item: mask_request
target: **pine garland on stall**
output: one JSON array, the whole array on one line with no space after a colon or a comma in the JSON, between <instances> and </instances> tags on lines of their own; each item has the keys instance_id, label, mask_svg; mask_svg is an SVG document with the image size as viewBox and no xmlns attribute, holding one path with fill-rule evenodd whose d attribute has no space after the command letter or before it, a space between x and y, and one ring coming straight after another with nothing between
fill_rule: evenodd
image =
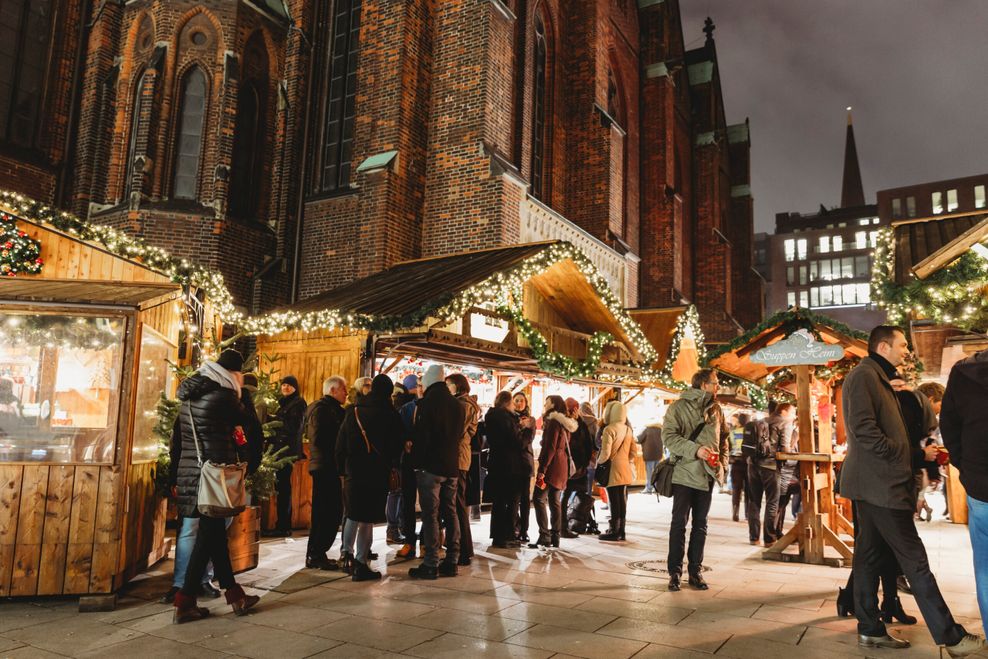
<instances>
[{"instance_id":1,"label":"pine garland on stall","mask_svg":"<svg viewBox=\"0 0 988 659\"><path fill-rule=\"evenodd\" d=\"M21 273L30 274L39 274L43 267L43 260L40 256L40 242L28 236L25 232L17 228L16 219L11 215L0 211L0 276L13 277Z\"/></svg>"}]
</instances>

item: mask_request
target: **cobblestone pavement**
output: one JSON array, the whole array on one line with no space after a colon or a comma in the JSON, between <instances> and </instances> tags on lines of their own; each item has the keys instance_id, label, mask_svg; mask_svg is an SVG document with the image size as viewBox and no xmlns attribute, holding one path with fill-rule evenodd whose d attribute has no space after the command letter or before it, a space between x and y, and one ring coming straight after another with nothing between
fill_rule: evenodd
<instances>
[{"instance_id":1,"label":"cobblestone pavement","mask_svg":"<svg viewBox=\"0 0 988 659\"><path fill-rule=\"evenodd\" d=\"M705 560L710 591L667 592L663 568L671 502L634 492L630 495L627 543L606 544L591 535L567 541L557 550L492 551L479 542L476 560L457 577L428 582L409 580L406 569L419 561L394 561L396 547L384 545L384 528L376 529L375 548L388 563L381 583L354 583L339 573L303 570L304 538L268 541L262 545L260 568L238 578L263 598L254 613L236 618L222 600L203 601L215 614L207 620L179 626L171 625L171 607L155 602L168 585L171 562L163 562L131 584L111 613L78 613L75 599L43 599L0 602L0 657L220 657L464 657L472 654L493 657L654 657L819 658L869 656L856 646L854 619L836 618L834 596L849 574L846 569L762 561L759 548L748 546L746 524L730 522L730 497L715 494ZM973 586L972 558L965 527L938 520L920 527L936 576L955 617L971 631L982 631ZM912 641L910 650L871 652L871 656L903 658L937 656L937 650L922 622L912 627L893 625L894 632ZM472 526L475 540L487 536L487 516ZM914 600L903 594L905 610L919 615ZM598 519L606 520L607 511L597 510Z\"/></svg>"}]
</instances>

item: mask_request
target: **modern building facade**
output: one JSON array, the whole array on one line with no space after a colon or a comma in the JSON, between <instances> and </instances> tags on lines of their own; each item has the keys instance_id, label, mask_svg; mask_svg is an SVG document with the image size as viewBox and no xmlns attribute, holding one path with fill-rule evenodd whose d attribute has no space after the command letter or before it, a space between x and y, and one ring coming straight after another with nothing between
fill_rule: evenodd
<instances>
[{"instance_id":1,"label":"modern building facade","mask_svg":"<svg viewBox=\"0 0 988 659\"><path fill-rule=\"evenodd\" d=\"M11 0L0 14L6 35L0 72L0 185L145 238L178 254L222 271L240 306L255 312L311 296L410 259L548 239L570 240L587 254L629 308L696 303L708 338L726 340L761 317L760 281L753 269L748 122L728 123L711 21L699 48L687 49L676 1L475 0L396 2L389 0L217 0L202 2L183 0Z\"/></svg>"},{"instance_id":2,"label":"modern building facade","mask_svg":"<svg viewBox=\"0 0 988 659\"><path fill-rule=\"evenodd\" d=\"M878 213L883 225L921 219L982 212L988 213L988 199L985 194L988 187L988 174L979 175L917 184L877 191Z\"/></svg>"},{"instance_id":3,"label":"modern building facade","mask_svg":"<svg viewBox=\"0 0 988 659\"><path fill-rule=\"evenodd\" d=\"M858 329L868 329L885 321L885 313L871 304L870 286L873 251L877 241L878 229L888 223L879 216L878 207L865 201L852 124L849 114L846 137L841 203L836 209L822 206L817 213L788 212L776 214L776 232L763 241L764 261L759 267L768 275L767 314L794 306L815 310Z\"/></svg>"}]
</instances>

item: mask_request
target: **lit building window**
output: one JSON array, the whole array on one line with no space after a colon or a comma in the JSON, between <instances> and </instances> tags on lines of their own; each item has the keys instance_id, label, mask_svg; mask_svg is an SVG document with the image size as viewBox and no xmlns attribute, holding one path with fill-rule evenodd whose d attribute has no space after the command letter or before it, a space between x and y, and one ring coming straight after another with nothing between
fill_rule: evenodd
<instances>
[{"instance_id":1,"label":"lit building window","mask_svg":"<svg viewBox=\"0 0 988 659\"><path fill-rule=\"evenodd\" d=\"M958 202L957 189L951 189L947 191L947 211L952 212L958 208Z\"/></svg>"},{"instance_id":2,"label":"lit building window","mask_svg":"<svg viewBox=\"0 0 988 659\"><path fill-rule=\"evenodd\" d=\"M799 294L799 303L801 307L805 308L809 306L809 302L808 291L802 290Z\"/></svg>"},{"instance_id":3,"label":"lit building window","mask_svg":"<svg viewBox=\"0 0 988 659\"><path fill-rule=\"evenodd\" d=\"M895 198L891 200L892 216L893 218L897 218L901 217L902 211L902 200L899 198Z\"/></svg>"},{"instance_id":4,"label":"lit building window","mask_svg":"<svg viewBox=\"0 0 988 659\"><path fill-rule=\"evenodd\" d=\"M865 304L870 303L870 285L866 283L862 283L860 284L856 284L857 292L857 302L860 304Z\"/></svg>"},{"instance_id":5,"label":"lit building window","mask_svg":"<svg viewBox=\"0 0 988 659\"><path fill-rule=\"evenodd\" d=\"M786 239L784 242L785 261L793 261L795 258L795 239Z\"/></svg>"},{"instance_id":6,"label":"lit building window","mask_svg":"<svg viewBox=\"0 0 988 659\"><path fill-rule=\"evenodd\" d=\"M908 217L916 217L916 201L914 196L910 196L906 198L907 214Z\"/></svg>"},{"instance_id":7,"label":"lit building window","mask_svg":"<svg viewBox=\"0 0 988 659\"><path fill-rule=\"evenodd\" d=\"M939 214L943 212L943 196L942 192L933 192L931 196L932 212L934 214Z\"/></svg>"},{"instance_id":8,"label":"lit building window","mask_svg":"<svg viewBox=\"0 0 988 659\"><path fill-rule=\"evenodd\" d=\"M828 253L830 250L830 236L820 236L819 239L818 249L818 253Z\"/></svg>"},{"instance_id":9,"label":"lit building window","mask_svg":"<svg viewBox=\"0 0 988 659\"><path fill-rule=\"evenodd\" d=\"M793 285L795 282L795 268L792 266L788 266L786 273L786 281L787 285Z\"/></svg>"},{"instance_id":10,"label":"lit building window","mask_svg":"<svg viewBox=\"0 0 988 659\"><path fill-rule=\"evenodd\" d=\"M863 231L859 231L855 233L855 245L857 249L865 249L867 246L867 232Z\"/></svg>"},{"instance_id":11,"label":"lit building window","mask_svg":"<svg viewBox=\"0 0 988 659\"><path fill-rule=\"evenodd\" d=\"M787 294L787 304L790 308L796 306L796 293L790 290Z\"/></svg>"},{"instance_id":12,"label":"lit building window","mask_svg":"<svg viewBox=\"0 0 988 659\"><path fill-rule=\"evenodd\" d=\"M808 283L807 278L807 274L808 270L806 265L800 265L799 268L799 285L805 285Z\"/></svg>"},{"instance_id":13,"label":"lit building window","mask_svg":"<svg viewBox=\"0 0 988 659\"><path fill-rule=\"evenodd\" d=\"M803 260L807 258L807 239L799 239L797 242L797 257L799 260Z\"/></svg>"},{"instance_id":14,"label":"lit building window","mask_svg":"<svg viewBox=\"0 0 988 659\"><path fill-rule=\"evenodd\" d=\"M974 187L975 208L986 208L986 185L979 185Z\"/></svg>"},{"instance_id":15,"label":"lit building window","mask_svg":"<svg viewBox=\"0 0 988 659\"><path fill-rule=\"evenodd\" d=\"M865 226L870 224L870 219L868 218L863 218L858 220L858 225L861 226Z\"/></svg>"},{"instance_id":16,"label":"lit building window","mask_svg":"<svg viewBox=\"0 0 988 659\"><path fill-rule=\"evenodd\" d=\"M877 245L877 241L878 231L870 231L869 234L869 246L874 249Z\"/></svg>"},{"instance_id":17,"label":"lit building window","mask_svg":"<svg viewBox=\"0 0 988 659\"><path fill-rule=\"evenodd\" d=\"M875 217L871 219L871 224L876 225L880 223L880 219L881 218Z\"/></svg>"},{"instance_id":18,"label":"lit building window","mask_svg":"<svg viewBox=\"0 0 988 659\"><path fill-rule=\"evenodd\" d=\"M816 307L820 305L819 296L820 289L818 287L810 288L810 307Z\"/></svg>"},{"instance_id":19,"label":"lit building window","mask_svg":"<svg viewBox=\"0 0 988 659\"><path fill-rule=\"evenodd\" d=\"M839 235L832 237L832 249L834 252L838 252L842 251L843 247L843 237Z\"/></svg>"}]
</instances>

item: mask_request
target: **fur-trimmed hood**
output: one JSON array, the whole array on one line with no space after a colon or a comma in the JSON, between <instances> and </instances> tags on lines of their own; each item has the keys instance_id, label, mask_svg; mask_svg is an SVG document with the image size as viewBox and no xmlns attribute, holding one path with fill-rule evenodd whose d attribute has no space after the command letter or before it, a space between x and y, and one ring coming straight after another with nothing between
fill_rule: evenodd
<instances>
[{"instance_id":1,"label":"fur-trimmed hood","mask_svg":"<svg viewBox=\"0 0 988 659\"><path fill-rule=\"evenodd\" d=\"M578 427L578 423L576 419L573 419L559 412L553 411L547 416L547 420L554 420L570 433L573 433Z\"/></svg>"}]
</instances>

